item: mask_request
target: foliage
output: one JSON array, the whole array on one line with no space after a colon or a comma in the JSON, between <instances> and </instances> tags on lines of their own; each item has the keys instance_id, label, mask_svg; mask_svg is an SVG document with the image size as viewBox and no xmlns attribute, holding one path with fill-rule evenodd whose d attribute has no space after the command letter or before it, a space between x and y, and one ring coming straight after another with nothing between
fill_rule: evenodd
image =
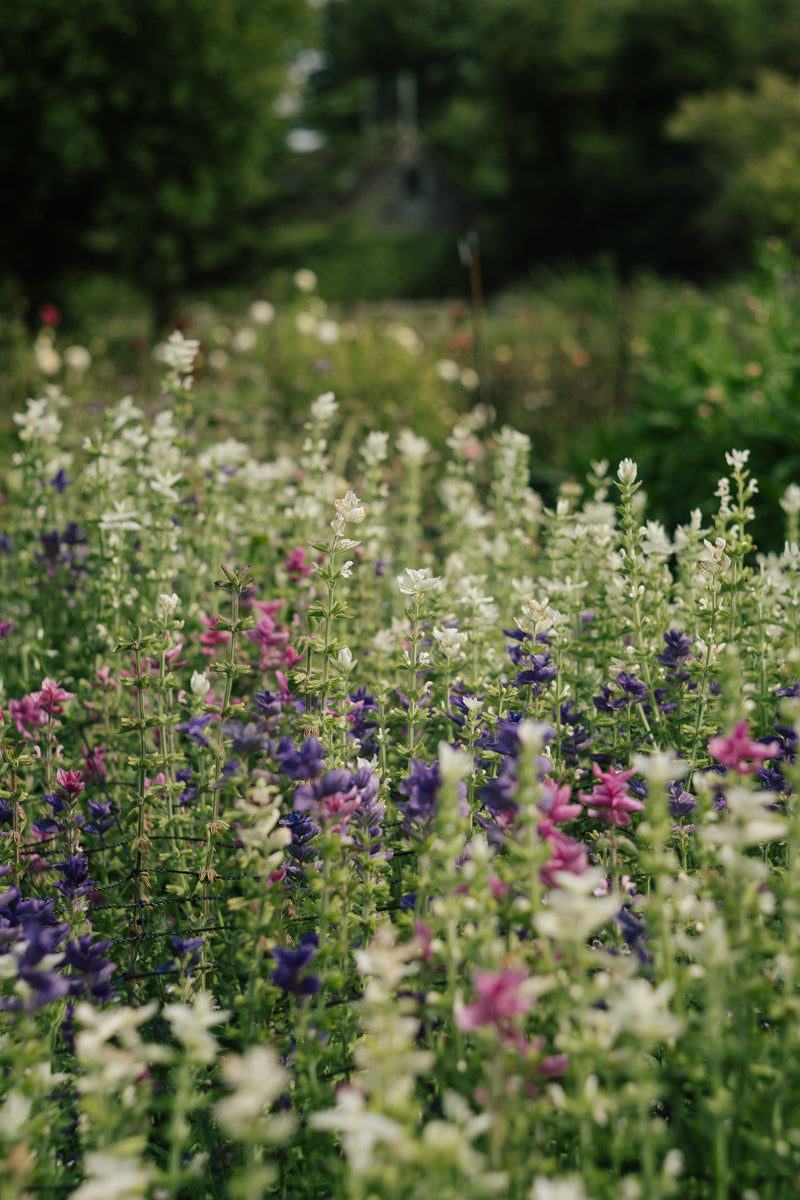
<instances>
[{"instance_id":1,"label":"foliage","mask_svg":"<svg viewBox=\"0 0 800 1200\"><path fill-rule=\"evenodd\" d=\"M789 487L771 516L787 533L781 555L755 554L750 530L760 498L746 449L721 450L716 511L687 518L673 536L647 516L635 463L599 464L549 508L528 485L530 439L507 426L490 432L482 405L453 421L442 458L411 428L389 432L325 392L304 409L301 431L273 418L267 456L255 455L251 436L221 439L193 425L194 365L201 346L176 331L161 348L161 398L146 410L129 395L98 408L88 437L57 387L15 412L16 449L7 473L0 557L0 866L7 890L0 896L0 1194L117 1197L502 1197L512 1200L785 1197L800 1169L794 1121L800 1099L798 809L800 488Z\"/></svg>"},{"instance_id":2,"label":"foliage","mask_svg":"<svg viewBox=\"0 0 800 1200\"><path fill-rule=\"evenodd\" d=\"M753 88L728 90L686 98L669 124L668 131L677 141L700 143L706 150L709 168L720 181L704 220L709 223L748 228L754 236L784 234L796 249L799 243L798 204L800 197L800 87L791 79L772 73L764 73Z\"/></svg>"},{"instance_id":3,"label":"foliage","mask_svg":"<svg viewBox=\"0 0 800 1200\"><path fill-rule=\"evenodd\" d=\"M382 0L337 0L326 9L328 65L313 119L325 123L339 140L348 126L336 96L348 95L351 132L367 114L353 82L377 81L380 96L390 92L398 73L412 71L418 80L421 130L446 157L482 207L484 228L507 277L518 278L520 265L610 253L624 277L643 264L696 277L713 270L724 272L746 255L751 231L748 222L732 220L724 227L698 222L698 215L725 187L696 146L668 138L664 127L684 97L722 94L726 88L750 88L760 70L772 68L792 75L800 62L796 6L784 0L764 4L755 0L619 0L599 5L590 0L496 0L480 5L416 4L397 7ZM785 113L773 105L773 115L784 123Z\"/></svg>"},{"instance_id":4,"label":"foliage","mask_svg":"<svg viewBox=\"0 0 800 1200\"><path fill-rule=\"evenodd\" d=\"M687 288L668 299L663 294L649 312L646 290L640 295L636 320L641 341L629 385L630 407L589 432L573 462L612 453L620 441L632 451L646 476L652 512L673 529L687 508L700 507L707 518L719 475L717 451L718 445L747 445L768 504L776 504L786 487L800 476L800 445L795 418L800 380L800 349L796 328L796 261L782 242L774 240L760 247L757 266L749 278L715 294ZM779 549L782 534L766 513L755 521L756 541L764 549Z\"/></svg>"},{"instance_id":5,"label":"foliage","mask_svg":"<svg viewBox=\"0 0 800 1200\"><path fill-rule=\"evenodd\" d=\"M116 0L79 0L67 6L52 0L33 0L23 5L4 5L0 19L0 169L15 185L4 190L0 206L0 263L21 282L34 309L43 300L59 298L54 288L64 270L93 261L125 275L161 305L177 286L241 266L253 244L253 212L265 215L276 194L275 171L284 157L285 126L272 105L284 84L289 55L304 33L306 5L295 0L234 0L144 1L133 6Z\"/></svg>"}]
</instances>

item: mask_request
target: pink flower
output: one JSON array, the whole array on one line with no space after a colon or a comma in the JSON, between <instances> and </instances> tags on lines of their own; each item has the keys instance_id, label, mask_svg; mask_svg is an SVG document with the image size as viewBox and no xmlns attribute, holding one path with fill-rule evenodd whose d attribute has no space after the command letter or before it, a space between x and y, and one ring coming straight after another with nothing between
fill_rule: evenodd
<instances>
[{"instance_id":1,"label":"pink flower","mask_svg":"<svg viewBox=\"0 0 800 1200\"><path fill-rule=\"evenodd\" d=\"M212 619L201 615L201 620L208 632L202 633L199 638L203 654L207 656L214 656L219 648L228 644L231 639L231 632L222 630L216 630L214 627L221 618L218 616Z\"/></svg>"},{"instance_id":2,"label":"pink flower","mask_svg":"<svg viewBox=\"0 0 800 1200\"><path fill-rule=\"evenodd\" d=\"M73 799L82 793L85 789L82 772L59 768L56 773L56 781L59 788L66 793L69 798Z\"/></svg>"},{"instance_id":3,"label":"pink flower","mask_svg":"<svg viewBox=\"0 0 800 1200\"><path fill-rule=\"evenodd\" d=\"M46 715L39 705L36 693L24 696L21 700L10 699L8 703L9 717L15 722L18 732L28 737L32 736L31 730L46 723Z\"/></svg>"},{"instance_id":4,"label":"pink flower","mask_svg":"<svg viewBox=\"0 0 800 1200\"><path fill-rule=\"evenodd\" d=\"M45 677L40 691L32 693L31 698L35 700L42 711L50 716L58 715L63 712L62 704L71 699L75 698L76 693L69 693L53 680Z\"/></svg>"},{"instance_id":5,"label":"pink flower","mask_svg":"<svg viewBox=\"0 0 800 1200\"><path fill-rule=\"evenodd\" d=\"M521 994L521 988L527 977L524 971L505 967L497 973L483 970L476 971L473 977L477 998L475 1003L458 1008L453 1015L457 1026L464 1032L470 1032L491 1025L495 1026L504 1038L515 1041L519 1038L513 1019L529 1011L534 1002L532 997Z\"/></svg>"},{"instance_id":6,"label":"pink flower","mask_svg":"<svg viewBox=\"0 0 800 1200\"><path fill-rule=\"evenodd\" d=\"M611 826L626 826L630 824L630 813L643 810L645 804L629 794L625 784L636 773L634 769L618 773L613 766L607 772L603 772L597 763L593 763L593 772L600 782L591 793L580 792L579 797L580 801L588 806L588 816L598 817Z\"/></svg>"},{"instance_id":7,"label":"pink flower","mask_svg":"<svg viewBox=\"0 0 800 1200\"><path fill-rule=\"evenodd\" d=\"M271 617L275 613L280 610L284 603L283 598L275 601L264 601L252 600L252 607L259 609L262 613Z\"/></svg>"},{"instance_id":8,"label":"pink flower","mask_svg":"<svg viewBox=\"0 0 800 1200\"><path fill-rule=\"evenodd\" d=\"M87 778L93 781L98 781L107 777L107 768L104 759L108 749L105 743L90 749L87 745L83 745L83 754L85 762L85 769L84 773Z\"/></svg>"},{"instance_id":9,"label":"pink flower","mask_svg":"<svg viewBox=\"0 0 800 1200\"><path fill-rule=\"evenodd\" d=\"M588 868L588 860L585 845L557 829L551 828L546 835L542 834L542 824L539 828L540 835L545 836L551 847L551 858L540 868L539 877L543 886L549 888L558 887L556 875L559 871L581 876Z\"/></svg>"},{"instance_id":10,"label":"pink flower","mask_svg":"<svg viewBox=\"0 0 800 1200\"><path fill-rule=\"evenodd\" d=\"M762 743L755 741L750 737L748 721L735 723L732 733L726 737L719 734L708 742L708 751L711 757L723 765L733 769L741 775L751 774L757 771L763 761L776 757L780 750L779 742Z\"/></svg>"},{"instance_id":11,"label":"pink flower","mask_svg":"<svg viewBox=\"0 0 800 1200\"><path fill-rule=\"evenodd\" d=\"M285 562L284 566L290 579L294 582L298 582L302 578L309 578L313 571L312 564L305 562L305 549L300 546L296 546L291 552Z\"/></svg>"},{"instance_id":12,"label":"pink flower","mask_svg":"<svg viewBox=\"0 0 800 1200\"><path fill-rule=\"evenodd\" d=\"M537 805L545 813L550 825L557 825L569 820L573 819L581 814L582 810L579 804L571 804L571 788L567 785L558 785L550 779L544 779L543 784L543 794Z\"/></svg>"}]
</instances>

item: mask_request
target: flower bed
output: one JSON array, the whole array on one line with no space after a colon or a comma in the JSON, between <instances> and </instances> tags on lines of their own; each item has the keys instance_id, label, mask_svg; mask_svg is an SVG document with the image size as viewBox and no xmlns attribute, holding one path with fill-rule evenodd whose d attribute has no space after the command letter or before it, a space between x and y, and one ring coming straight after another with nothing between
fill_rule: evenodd
<instances>
[{"instance_id":1,"label":"flower bed","mask_svg":"<svg viewBox=\"0 0 800 1200\"><path fill-rule=\"evenodd\" d=\"M72 445L66 402L52 390L16 418L21 445L9 477L0 550L0 649L3 654L0 945L2 991L0 1196L151 1197L519 1197L529 1200L786 1197L800 1174L797 946L800 930L795 702L800 690L800 563L797 488L784 498L785 552L759 557L747 533L757 495L744 451L729 451L713 523L694 513L673 534L646 520L636 465L596 463L585 488L568 488L552 511L528 487L529 440L476 409L454 427L443 463L415 433L355 435L345 480L332 469L340 413L331 393L311 404L302 442L257 462L242 441L196 446L190 424L193 343L171 341L168 401L148 417L127 397L106 412L81 446Z\"/></svg>"}]
</instances>

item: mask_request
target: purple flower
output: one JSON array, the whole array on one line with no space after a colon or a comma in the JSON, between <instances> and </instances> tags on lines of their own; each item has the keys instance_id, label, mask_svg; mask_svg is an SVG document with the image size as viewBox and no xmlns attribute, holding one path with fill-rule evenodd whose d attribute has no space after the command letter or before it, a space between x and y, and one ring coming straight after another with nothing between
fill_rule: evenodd
<instances>
[{"instance_id":1,"label":"purple flower","mask_svg":"<svg viewBox=\"0 0 800 1200\"><path fill-rule=\"evenodd\" d=\"M634 676L622 671L616 677L616 681L623 691L635 701L641 701L647 697L647 689L646 685Z\"/></svg>"},{"instance_id":2,"label":"purple flower","mask_svg":"<svg viewBox=\"0 0 800 1200\"><path fill-rule=\"evenodd\" d=\"M530 655L528 660L529 666L517 674L515 681L517 686L537 685L537 695L541 684L548 682L556 676L557 668L547 653L542 655Z\"/></svg>"},{"instance_id":3,"label":"purple flower","mask_svg":"<svg viewBox=\"0 0 800 1200\"><path fill-rule=\"evenodd\" d=\"M244 757L258 753L267 753L271 748L271 743L263 724L252 722L245 725L235 720L227 720L223 726L223 733L232 739L232 748L234 752Z\"/></svg>"},{"instance_id":4,"label":"purple flower","mask_svg":"<svg viewBox=\"0 0 800 1200\"><path fill-rule=\"evenodd\" d=\"M625 695L615 698L610 688L605 685L601 685L601 696L593 697L593 702L598 711L612 713L626 707L629 702L629 698Z\"/></svg>"},{"instance_id":5,"label":"purple flower","mask_svg":"<svg viewBox=\"0 0 800 1200\"><path fill-rule=\"evenodd\" d=\"M398 791L409 799L398 802L397 806L404 818L403 827L407 833L413 826L424 828L429 825L436 812L436 797L441 785L440 766L438 760L430 764L413 757L410 761L410 774L398 784Z\"/></svg>"},{"instance_id":6,"label":"purple flower","mask_svg":"<svg viewBox=\"0 0 800 1200\"><path fill-rule=\"evenodd\" d=\"M308 940L301 940L301 944L295 950L279 947L273 948L272 953L278 964L270 974L272 981L285 991L298 997L315 995L320 990L321 980L317 975L311 974L301 975L310 965L315 955L315 947L311 939L315 935L306 935Z\"/></svg>"},{"instance_id":7,"label":"purple flower","mask_svg":"<svg viewBox=\"0 0 800 1200\"><path fill-rule=\"evenodd\" d=\"M292 840L286 848L286 853L288 858L287 871L292 877L301 878L306 865L318 866L320 861L316 847L310 844L321 832L310 816L294 809L289 814L279 820L279 825L288 828L291 833Z\"/></svg>"},{"instance_id":8,"label":"purple flower","mask_svg":"<svg viewBox=\"0 0 800 1200\"><path fill-rule=\"evenodd\" d=\"M111 977L117 969L117 965L105 957L105 952L112 946L110 938L93 942L91 933L66 942L64 953L64 965L70 968L76 974L67 976L71 996L88 995L97 1003L103 1003L115 997L115 992L111 983Z\"/></svg>"},{"instance_id":9,"label":"purple flower","mask_svg":"<svg viewBox=\"0 0 800 1200\"><path fill-rule=\"evenodd\" d=\"M209 713L205 714L196 714L190 717L188 721L182 723L175 726L176 731L186 733L190 740L197 746L206 748L210 746L210 742L203 732L203 731L212 719L214 714Z\"/></svg>"},{"instance_id":10,"label":"purple flower","mask_svg":"<svg viewBox=\"0 0 800 1200\"><path fill-rule=\"evenodd\" d=\"M691 657L690 651L693 641L692 637L688 635L682 630L671 630L664 634L665 650L660 654L656 656L656 661L663 666L676 670L684 665L687 659Z\"/></svg>"},{"instance_id":11,"label":"purple flower","mask_svg":"<svg viewBox=\"0 0 800 1200\"><path fill-rule=\"evenodd\" d=\"M309 735L298 750L289 737L282 738L273 754L282 772L294 781L314 779L321 771L327 754L315 736Z\"/></svg>"},{"instance_id":12,"label":"purple flower","mask_svg":"<svg viewBox=\"0 0 800 1200\"><path fill-rule=\"evenodd\" d=\"M699 807L694 796L683 788L680 781L673 781L669 786L669 796L668 807L670 815L674 820L680 820L695 813Z\"/></svg>"},{"instance_id":13,"label":"purple flower","mask_svg":"<svg viewBox=\"0 0 800 1200\"><path fill-rule=\"evenodd\" d=\"M60 468L55 476L49 480L50 485L53 486L58 493L62 493L68 486L72 484L73 480L67 477L66 473L63 467Z\"/></svg>"},{"instance_id":14,"label":"purple flower","mask_svg":"<svg viewBox=\"0 0 800 1200\"><path fill-rule=\"evenodd\" d=\"M66 861L56 864L55 868L64 878L60 881L56 882L55 886L67 899L75 899L87 895L95 886L95 882L89 878L88 869L88 859L84 856L72 855Z\"/></svg>"}]
</instances>

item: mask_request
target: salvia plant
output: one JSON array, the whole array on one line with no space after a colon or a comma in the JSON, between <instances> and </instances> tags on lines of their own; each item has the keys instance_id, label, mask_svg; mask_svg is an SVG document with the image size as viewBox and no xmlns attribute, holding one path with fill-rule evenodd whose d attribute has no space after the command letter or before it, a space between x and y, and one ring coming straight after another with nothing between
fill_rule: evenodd
<instances>
[{"instance_id":1,"label":"salvia plant","mask_svg":"<svg viewBox=\"0 0 800 1200\"><path fill-rule=\"evenodd\" d=\"M204 444L190 426L194 343L176 333L164 349L167 372L160 404L144 409L129 396L104 410L83 442L71 434L70 401L52 387L16 415L17 444L0 511L0 708L0 1196L106 1200L285 1196L353 1200L503 1196L521 1200L780 1200L800 1181L800 813L796 757L800 712L800 490L791 486L773 520L786 523L783 553L759 554L750 532L759 495L745 449L724 452L713 520L692 513L672 532L650 519L636 463L595 462L584 487L568 486L550 508L528 487L529 440L479 408L456 421L442 462L413 430L347 432L332 393L313 400L298 446L276 440L274 458L259 462L241 441Z\"/></svg>"}]
</instances>

